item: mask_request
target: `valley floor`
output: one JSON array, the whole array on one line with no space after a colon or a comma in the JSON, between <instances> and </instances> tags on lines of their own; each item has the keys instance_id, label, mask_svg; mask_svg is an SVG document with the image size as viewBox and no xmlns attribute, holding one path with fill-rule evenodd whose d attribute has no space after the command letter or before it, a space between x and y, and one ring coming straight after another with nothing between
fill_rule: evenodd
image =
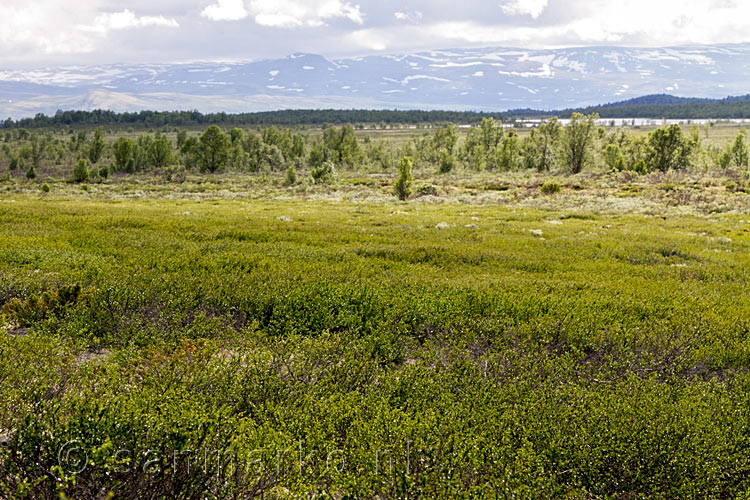
<instances>
[{"instance_id":1,"label":"valley floor","mask_svg":"<svg viewBox=\"0 0 750 500\"><path fill-rule=\"evenodd\" d=\"M275 176L187 176L183 181L121 177L86 186L47 179L0 183L0 498L21 498L195 498L210 495L220 498L464 498L737 498L750 493L750 282L750 199L742 177L690 174L548 176L521 174L442 177L416 174L417 197L400 203L392 196L392 176L343 173L336 186L299 185L285 188ZM560 192L543 194L542 185L558 183Z\"/></svg>"}]
</instances>

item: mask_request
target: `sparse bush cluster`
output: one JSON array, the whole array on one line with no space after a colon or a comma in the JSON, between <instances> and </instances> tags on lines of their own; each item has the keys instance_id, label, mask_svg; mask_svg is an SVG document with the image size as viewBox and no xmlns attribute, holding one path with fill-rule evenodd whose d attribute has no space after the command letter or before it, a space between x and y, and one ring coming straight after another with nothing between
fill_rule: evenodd
<instances>
[{"instance_id":1,"label":"sparse bush cluster","mask_svg":"<svg viewBox=\"0 0 750 500\"><path fill-rule=\"evenodd\" d=\"M550 195L559 193L562 189L559 183L553 182L548 182L541 185L540 189L543 194Z\"/></svg>"},{"instance_id":2,"label":"sparse bush cluster","mask_svg":"<svg viewBox=\"0 0 750 500\"><path fill-rule=\"evenodd\" d=\"M376 140L369 135L358 136L358 129L351 125L335 126L326 124L319 130L270 126L254 130L235 128L224 130L216 125L194 132L166 127L162 130L114 136L101 129L69 131L62 135L49 130L8 129L2 135L0 170L5 165L10 176L24 176L31 181L65 171L71 182L104 182L113 174L163 173L167 180L184 178L174 172L214 174L225 172L259 173L282 176L292 168L297 179L282 181L287 187L302 182L329 184L336 179L335 172L363 171L399 174L400 159L410 157L414 171L441 174L461 172L505 172L528 171L573 174L589 171L648 173L710 169L749 171L750 151L744 129L725 145L703 144L702 131L695 125L686 132L678 125L665 125L647 133L625 128L602 128L595 125L596 115L585 116L575 113L567 120L550 119L523 133L489 117L463 132L454 124L439 125L433 131L417 132L408 141Z\"/></svg>"}]
</instances>

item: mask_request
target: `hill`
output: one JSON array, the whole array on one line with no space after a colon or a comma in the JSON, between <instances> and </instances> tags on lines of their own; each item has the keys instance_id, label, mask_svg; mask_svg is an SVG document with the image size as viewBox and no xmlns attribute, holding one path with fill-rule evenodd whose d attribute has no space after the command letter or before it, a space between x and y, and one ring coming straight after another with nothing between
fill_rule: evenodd
<instances>
[{"instance_id":1,"label":"hill","mask_svg":"<svg viewBox=\"0 0 750 500\"><path fill-rule=\"evenodd\" d=\"M736 96L731 96L720 99L694 98L680 97L664 94L644 96L624 101L611 103L595 106L557 110L543 110L523 109L509 110L506 115L516 118L537 118L555 116L566 117L575 112L586 114L597 114L602 118L703 119L739 119L750 118L750 95Z\"/></svg>"}]
</instances>

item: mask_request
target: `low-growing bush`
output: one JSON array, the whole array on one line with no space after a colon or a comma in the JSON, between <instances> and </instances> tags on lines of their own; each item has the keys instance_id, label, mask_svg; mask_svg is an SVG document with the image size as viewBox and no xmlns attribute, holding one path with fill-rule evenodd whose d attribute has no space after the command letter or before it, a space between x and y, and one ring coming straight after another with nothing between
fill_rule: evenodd
<instances>
[{"instance_id":1,"label":"low-growing bush","mask_svg":"<svg viewBox=\"0 0 750 500\"><path fill-rule=\"evenodd\" d=\"M179 164L168 166L163 169L165 179L169 182L185 182L187 173L184 166Z\"/></svg>"},{"instance_id":2,"label":"low-growing bush","mask_svg":"<svg viewBox=\"0 0 750 500\"><path fill-rule=\"evenodd\" d=\"M562 190L561 185L555 182L550 181L545 183L541 185L540 189L543 194L548 195L557 194Z\"/></svg>"},{"instance_id":3,"label":"low-growing bush","mask_svg":"<svg viewBox=\"0 0 750 500\"><path fill-rule=\"evenodd\" d=\"M44 292L40 295L32 295L24 300L16 298L12 299L2 307L2 313L24 327L30 326L36 322L44 319L51 315L59 314L66 307L76 302L78 299L81 289L79 284L65 286L56 290L49 290Z\"/></svg>"},{"instance_id":4,"label":"low-growing bush","mask_svg":"<svg viewBox=\"0 0 750 500\"><path fill-rule=\"evenodd\" d=\"M508 191L510 188L510 186L506 184L492 183L490 183L486 185L485 184L484 189L488 191Z\"/></svg>"},{"instance_id":5,"label":"low-growing bush","mask_svg":"<svg viewBox=\"0 0 750 500\"><path fill-rule=\"evenodd\" d=\"M438 196L439 193L437 187L431 184L426 183L422 184L417 188L416 193L417 196Z\"/></svg>"}]
</instances>

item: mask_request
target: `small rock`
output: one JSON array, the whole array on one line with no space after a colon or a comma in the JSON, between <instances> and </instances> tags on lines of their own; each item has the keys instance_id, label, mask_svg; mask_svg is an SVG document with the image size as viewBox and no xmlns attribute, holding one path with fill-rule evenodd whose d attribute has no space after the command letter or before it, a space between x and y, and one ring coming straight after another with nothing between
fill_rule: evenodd
<instances>
[{"instance_id":1,"label":"small rock","mask_svg":"<svg viewBox=\"0 0 750 500\"><path fill-rule=\"evenodd\" d=\"M469 224L465 225L465 228L472 229L476 230L479 229L479 226L474 224Z\"/></svg>"},{"instance_id":2,"label":"small rock","mask_svg":"<svg viewBox=\"0 0 750 500\"><path fill-rule=\"evenodd\" d=\"M7 334L11 336L18 337L25 336L30 330L30 328L16 326L18 327L11 327L11 328L7 330Z\"/></svg>"},{"instance_id":3,"label":"small rock","mask_svg":"<svg viewBox=\"0 0 750 500\"><path fill-rule=\"evenodd\" d=\"M440 230L449 228L450 226L451 225L445 222L439 222L435 227Z\"/></svg>"},{"instance_id":4,"label":"small rock","mask_svg":"<svg viewBox=\"0 0 750 500\"><path fill-rule=\"evenodd\" d=\"M531 229L530 232L531 233L535 236L541 237L543 235L543 231L540 229Z\"/></svg>"},{"instance_id":5,"label":"small rock","mask_svg":"<svg viewBox=\"0 0 750 500\"><path fill-rule=\"evenodd\" d=\"M111 353L108 349L97 348L85 351L79 354L74 360L74 364L78 365L86 363L107 359Z\"/></svg>"},{"instance_id":6,"label":"small rock","mask_svg":"<svg viewBox=\"0 0 750 500\"><path fill-rule=\"evenodd\" d=\"M292 220L290 217L286 216L281 216L277 217L277 220L287 222L292 222Z\"/></svg>"},{"instance_id":7,"label":"small rock","mask_svg":"<svg viewBox=\"0 0 750 500\"><path fill-rule=\"evenodd\" d=\"M557 220L550 220L546 222L551 225L562 225L563 223L561 221Z\"/></svg>"},{"instance_id":8,"label":"small rock","mask_svg":"<svg viewBox=\"0 0 750 500\"><path fill-rule=\"evenodd\" d=\"M727 237L718 237L717 240L719 243L724 244L730 244L732 243L732 239Z\"/></svg>"}]
</instances>

